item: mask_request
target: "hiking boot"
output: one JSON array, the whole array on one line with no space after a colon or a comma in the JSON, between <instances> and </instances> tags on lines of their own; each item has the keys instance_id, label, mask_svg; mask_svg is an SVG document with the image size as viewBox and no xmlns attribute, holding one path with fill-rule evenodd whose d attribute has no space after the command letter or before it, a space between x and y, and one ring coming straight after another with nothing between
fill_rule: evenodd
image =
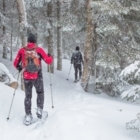
<instances>
[{"instance_id":1,"label":"hiking boot","mask_svg":"<svg viewBox=\"0 0 140 140\"><path fill-rule=\"evenodd\" d=\"M43 110L39 108L37 108L37 110L36 114L39 119L43 118L42 117Z\"/></svg>"},{"instance_id":2,"label":"hiking boot","mask_svg":"<svg viewBox=\"0 0 140 140\"><path fill-rule=\"evenodd\" d=\"M26 125L30 125L32 122L33 118L31 114L29 115L25 115L23 123Z\"/></svg>"}]
</instances>

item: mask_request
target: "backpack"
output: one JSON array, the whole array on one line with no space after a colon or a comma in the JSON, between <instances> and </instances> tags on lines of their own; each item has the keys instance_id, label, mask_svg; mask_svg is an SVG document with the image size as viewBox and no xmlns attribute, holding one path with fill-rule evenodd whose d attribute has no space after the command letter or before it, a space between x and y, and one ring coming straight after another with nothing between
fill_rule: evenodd
<instances>
[{"instance_id":1,"label":"backpack","mask_svg":"<svg viewBox=\"0 0 140 140\"><path fill-rule=\"evenodd\" d=\"M25 55L24 59L25 65L25 70L32 73L38 72L40 68L40 62L39 64L40 61L37 53L36 50L37 47L32 48L34 49L30 49L26 47L24 48L25 50Z\"/></svg>"},{"instance_id":2,"label":"backpack","mask_svg":"<svg viewBox=\"0 0 140 140\"><path fill-rule=\"evenodd\" d=\"M80 64L81 62L81 53L80 52L76 52L74 55L74 63Z\"/></svg>"}]
</instances>

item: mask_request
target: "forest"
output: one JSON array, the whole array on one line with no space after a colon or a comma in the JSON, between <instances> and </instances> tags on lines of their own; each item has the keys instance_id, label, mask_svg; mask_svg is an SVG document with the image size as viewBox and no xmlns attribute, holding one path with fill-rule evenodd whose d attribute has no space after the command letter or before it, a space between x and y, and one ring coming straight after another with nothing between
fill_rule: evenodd
<instances>
[{"instance_id":1,"label":"forest","mask_svg":"<svg viewBox=\"0 0 140 140\"><path fill-rule=\"evenodd\" d=\"M17 52L21 47L25 47L27 43L27 37L29 33L35 34L37 39L37 44L42 47L56 59L57 70L62 71L64 66L61 61L65 59L70 60L73 52L76 46L79 46L83 56L84 61L82 77L80 83L84 91L96 94L105 93L113 98L120 98L133 103L138 101L140 104L140 31L140 0L0 0L0 58L8 60L12 62ZM6 72L0 72L0 81L7 84ZM54 62L51 66L51 73L55 74ZM1 60L0 63L4 64ZM71 65L69 61L69 66ZM23 85L22 88L24 91Z\"/></svg>"}]
</instances>

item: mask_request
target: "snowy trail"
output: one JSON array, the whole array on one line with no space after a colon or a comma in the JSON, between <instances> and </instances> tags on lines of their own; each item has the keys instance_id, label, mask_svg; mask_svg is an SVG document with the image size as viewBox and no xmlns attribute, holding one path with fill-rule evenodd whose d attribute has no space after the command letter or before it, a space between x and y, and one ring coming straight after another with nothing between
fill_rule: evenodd
<instances>
[{"instance_id":1,"label":"snowy trail","mask_svg":"<svg viewBox=\"0 0 140 140\"><path fill-rule=\"evenodd\" d=\"M101 95L96 95L89 93L85 93L82 89L79 83L74 84L73 79L74 73L72 68L72 72L71 70L69 81L66 80L69 71L70 65L69 61L63 59L63 72L58 71L56 70L54 75L51 74L52 78L53 93L54 105L54 109L51 108L51 101L50 84L49 73L47 73L47 67L43 62L43 70L45 93L45 99L44 110L48 110L49 116L45 124L36 128L36 124L29 126L24 126L22 122L25 114L24 111L24 93L19 89L17 90L9 121L6 120L8 113L11 101L13 94L13 89L10 88L0 83L0 108L1 112L0 117L0 140L36 140L119 140L135 140L140 138L140 133L136 131L132 130L126 130L125 123L135 118L137 113L140 112L140 105L133 105L128 103L124 103L110 97L100 94ZM32 108L32 112L35 117L36 100L36 96L35 89L33 89Z\"/></svg>"}]
</instances>

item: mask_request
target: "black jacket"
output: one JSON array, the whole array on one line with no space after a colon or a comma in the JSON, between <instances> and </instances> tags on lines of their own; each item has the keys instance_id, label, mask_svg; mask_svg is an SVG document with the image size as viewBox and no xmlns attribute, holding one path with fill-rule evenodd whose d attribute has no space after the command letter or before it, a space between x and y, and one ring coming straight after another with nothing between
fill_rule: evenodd
<instances>
[{"instance_id":1,"label":"black jacket","mask_svg":"<svg viewBox=\"0 0 140 140\"><path fill-rule=\"evenodd\" d=\"M82 54L80 51L75 51L72 55L71 59L71 63L74 64L79 64L83 63L83 59Z\"/></svg>"}]
</instances>

